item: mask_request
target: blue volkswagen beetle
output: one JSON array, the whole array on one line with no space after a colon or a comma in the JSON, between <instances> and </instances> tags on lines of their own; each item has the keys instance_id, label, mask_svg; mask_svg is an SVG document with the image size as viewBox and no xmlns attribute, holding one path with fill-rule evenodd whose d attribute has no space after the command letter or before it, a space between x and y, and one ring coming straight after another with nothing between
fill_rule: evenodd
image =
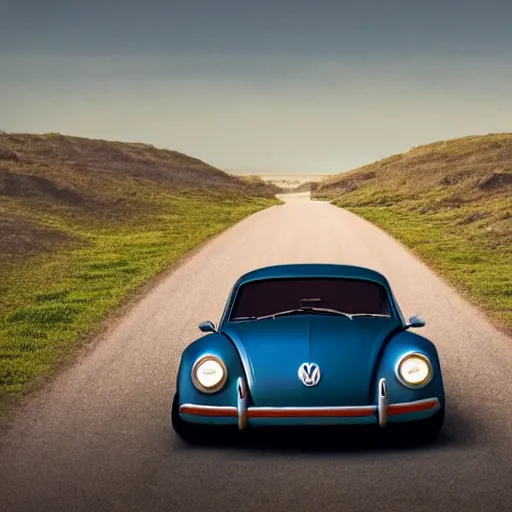
<instances>
[{"instance_id":1,"label":"blue volkswagen beetle","mask_svg":"<svg viewBox=\"0 0 512 512\"><path fill-rule=\"evenodd\" d=\"M187 346L181 357L171 415L173 428L185 440L192 441L213 430L213 426L232 426L241 430L267 426L374 425L383 428L396 424L419 442L432 442L437 437L444 420L445 400L442 376L437 350L431 341L408 330L425 325L421 317L412 317L406 322L386 278L378 272L362 267L331 264L290 264L261 268L245 274L233 286L217 329L210 320L198 325L206 334Z\"/></svg>"}]
</instances>

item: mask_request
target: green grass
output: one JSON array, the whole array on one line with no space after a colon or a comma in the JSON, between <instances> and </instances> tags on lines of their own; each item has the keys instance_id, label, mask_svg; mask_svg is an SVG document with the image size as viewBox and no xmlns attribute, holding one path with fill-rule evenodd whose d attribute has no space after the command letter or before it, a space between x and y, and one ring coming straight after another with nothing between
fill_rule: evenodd
<instances>
[{"instance_id":1,"label":"green grass","mask_svg":"<svg viewBox=\"0 0 512 512\"><path fill-rule=\"evenodd\" d=\"M442 216L431 217L427 220L420 214L404 211L397 207L348 207L348 209L384 229L411 249L441 275L458 288L465 296L483 309L503 329L512 332L512 256L510 248L492 248L477 244L468 234L454 230L450 219Z\"/></svg>"},{"instance_id":2,"label":"green grass","mask_svg":"<svg viewBox=\"0 0 512 512\"><path fill-rule=\"evenodd\" d=\"M190 251L248 215L277 203L272 189L259 182L250 183L221 175L215 169L210 180L209 171L192 159L193 164L201 170L186 168L188 160L171 177L159 174L161 163L154 169L151 162L146 162L147 173L156 171L152 179L133 180L109 166L109 162L100 158L95 162L96 172L82 174L63 163L49 161L48 168L41 164L34 168L34 159L24 144L22 155L28 162L11 158L10 173L16 176L40 176L52 180L59 191L68 185L77 194L88 197L88 201L61 202L55 197L47 197L48 187L37 189L39 182L32 181L19 193L13 194L13 187L0 189L0 230L7 230L4 240L12 240L0 246L0 416L23 394L33 389L43 382L76 353L76 349L100 330L105 319L147 282L177 262ZM39 150L41 142L61 137L57 135L37 138ZM110 143L104 142L104 149L108 151Z\"/></svg>"},{"instance_id":3,"label":"green grass","mask_svg":"<svg viewBox=\"0 0 512 512\"><path fill-rule=\"evenodd\" d=\"M2 270L1 277L8 291L2 296L0 328L0 399L21 391L37 377L47 373L62 354L74 345L79 337L89 332L115 307L141 285L209 238L254 212L273 204L269 198L225 204L197 198L182 197L169 203L170 210L183 212L179 219L169 220L163 216L154 220L146 229L133 230L130 225L98 228L92 233L76 229L71 234L88 241L85 248L69 248L27 259L22 265L11 264L10 268Z\"/></svg>"},{"instance_id":4,"label":"green grass","mask_svg":"<svg viewBox=\"0 0 512 512\"><path fill-rule=\"evenodd\" d=\"M348 209L384 229L407 246L461 292L465 297L484 310L497 327L512 335L512 134L503 134L478 137L470 137L422 146L402 155L395 155L360 169L323 180L313 192L315 197L331 200L335 205Z\"/></svg>"}]
</instances>

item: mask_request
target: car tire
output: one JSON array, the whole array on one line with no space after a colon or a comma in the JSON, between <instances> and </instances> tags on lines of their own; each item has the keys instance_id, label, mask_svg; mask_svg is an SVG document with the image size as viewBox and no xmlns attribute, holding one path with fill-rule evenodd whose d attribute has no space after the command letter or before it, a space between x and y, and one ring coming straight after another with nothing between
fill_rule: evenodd
<instances>
[{"instance_id":1,"label":"car tire","mask_svg":"<svg viewBox=\"0 0 512 512\"><path fill-rule=\"evenodd\" d=\"M230 442L237 439L238 429L233 427L210 425L200 425L182 420L179 413L180 401L177 392L172 400L171 417L171 423L174 430L182 440L189 444L214 444Z\"/></svg>"},{"instance_id":2,"label":"car tire","mask_svg":"<svg viewBox=\"0 0 512 512\"><path fill-rule=\"evenodd\" d=\"M419 445L424 445L433 443L438 437L444 423L445 411L442 407L433 417L424 420L401 424L397 425L397 429L396 432L401 443Z\"/></svg>"},{"instance_id":3,"label":"car tire","mask_svg":"<svg viewBox=\"0 0 512 512\"><path fill-rule=\"evenodd\" d=\"M225 436L230 432L226 427L210 426L205 426L186 422L182 420L179 414L179 397L177 392L173 397L171 413L171 423L174 430L179 437L188 444L214 444L217 442L222 442L226 440Z\"/></svg>"}]
</instances>

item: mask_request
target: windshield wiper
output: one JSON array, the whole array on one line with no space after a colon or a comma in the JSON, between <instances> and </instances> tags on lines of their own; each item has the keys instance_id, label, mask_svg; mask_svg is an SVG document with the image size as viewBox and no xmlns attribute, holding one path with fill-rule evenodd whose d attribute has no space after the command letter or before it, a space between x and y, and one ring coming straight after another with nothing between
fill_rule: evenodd
<instances>
[{"instance_id":1,"label":"windshield wiper","mask_svg":"<svg viewBox=\"0 0 512 512\"><path fill-rule=\"evenodd\" d=\"M388 314L381 314L363 313L358 313L354 314L351 314L351 317L367 317L386 318L390 318L390 315Z\"/></svg>"},{"instance_id":2,"label":"windshield wiper","mask_svg":"<svg viewBox=\"0 0 512 512\"><path fill-rule=\"evenodd\" d=\"M386 318L390 318L390 315L384 314L360 313L351 314L334 309L317 307L303 307L289 310L288 310L262 316L241 316L232 318L231 321L254 320L258 320L290 315L301 313L324 314L334 315L347 317L351 320L355 317L365 317Z\"/></svg>"},{"instance_id":3,"label":"windshield wiper","mask_svg":"<svg viewBox=\"0 0 512 512\"><path fill-rule=\"evenodd\" d=\"M273 314L257 317L256 320L259 320L268 318L272 318L300 313L326 314L342 316L352 319L352 315L333 309L328 308L312 307L302 307L300 308L278 312Z\"/></svg>"}]
</instances>

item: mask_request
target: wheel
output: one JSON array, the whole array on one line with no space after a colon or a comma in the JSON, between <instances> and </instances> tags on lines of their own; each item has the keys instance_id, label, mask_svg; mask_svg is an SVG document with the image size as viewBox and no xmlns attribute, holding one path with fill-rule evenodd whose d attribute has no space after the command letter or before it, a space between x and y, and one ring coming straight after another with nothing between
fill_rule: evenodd
<instances>
[{"instance_id":1,"label":"wheel","mask_svg":"<svg viewBox=\"0 0 512 512\"><path fill-rule=\"evenodd\" d=\"M205 425L194 424L183 421L180 417L179 412L179 397L177 392L173 398L171 414L171 421L173 429L181 439L190 444L212 444L230 442L237 439L238 431L236 427L225 426Z\"/></svg>"},{"instance_id":2,"label":"wheel","mask_svg":"<svg viewBox=\"0 0 512 512\"><path fill-rule=\"evenodd\" d=\"M445 411L442 407L433 417L424 420L401 424L396 425L396 433L398 434L400 442L408 444L416 444L423 445L433 443L438 437L444 423Z\"/></svg>"},{"instance_id":3,"label":"wheel","mask_svg":"<svg viewBox=\"0 0 512 512\"><path fill-rule=\"evenodd\" d=\"M179 400L178 393L175 393L172 403L171 418L172 427L179 437L188 443L195 444L205 440L204 428L199 425L190 424L182 420L179 415Z\"/></svg>"}]
</instances>

